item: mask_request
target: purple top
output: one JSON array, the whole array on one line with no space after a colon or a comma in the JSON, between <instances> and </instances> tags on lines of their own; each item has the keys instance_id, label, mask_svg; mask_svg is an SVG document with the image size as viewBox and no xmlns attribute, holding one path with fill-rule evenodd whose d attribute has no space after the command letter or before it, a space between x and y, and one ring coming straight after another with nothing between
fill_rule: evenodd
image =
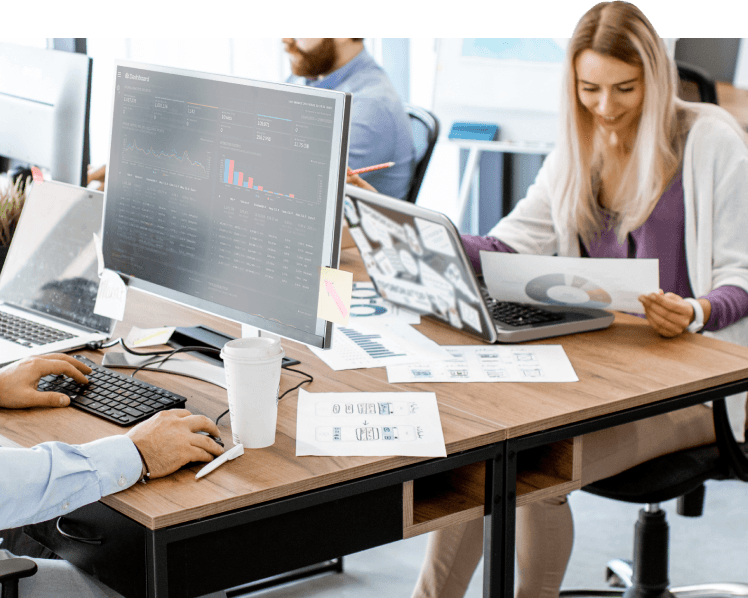
<instances>
[{"instance_id":1,"label":"purple top","mask_svg":"<svg viewBox=\"0 0 748 598\"><path fill-rule=\"evenodd\" d=\"M631 257L659 259L660 287L666 292L673 292L682 297L694 297L688 277L685 248L685 214L681 171L670 183L647 220L637 229L631 232L625 244L618 244L615 228L615 217L612 213L604 212L604 228L599 237L587 246L580 247L585 257L606 258L627 258L631 248ZM711 315L704 329L714 331L724 328L748 314L748 293L739 287L727 285L714 289L703 297L710 301L712 308ZM475 271L481 272L479 250L517 253L511 248L496 238L462 235L463 245Z\"/></svg>"}]
</instances>

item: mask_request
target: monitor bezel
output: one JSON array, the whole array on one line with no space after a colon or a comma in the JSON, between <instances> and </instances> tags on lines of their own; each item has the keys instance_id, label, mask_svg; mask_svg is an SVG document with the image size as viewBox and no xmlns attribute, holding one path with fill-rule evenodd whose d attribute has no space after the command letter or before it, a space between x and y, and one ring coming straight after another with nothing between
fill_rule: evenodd
<instances>
[{"instance_id":1,"label":"monitor bezel","mask_svg":"<svg viewBox=\"0 0 748 598\"><path fill-rule=\"evenodd\" d=\"M207 72L131 61L114 60L113 87L108 144L110 165L112 158L112 137L115 117L117 74L121 68L129 68L215 81L278 90L291 90L295 93L336 100L335 121L341 124L340 130L333 135L332 146L338 153L334 155L330 165L330 185L323 238L328 242L323 249L320 267L339 268L344 196L348 156L351 107L352 94L348 93L294 84L269 82ZM331 348L333 322L318 318L314 333L278 323L147 281L138 278L130 273L116 270L128 286L197 310L261 329L288 339L324 349ZM104 235L107 212L110 176L105 178L104 209L102 217L102 246L106 265L106 240ZM329 200L331 196L335 197L334 205Z\"/></svg>"}]
</instances>

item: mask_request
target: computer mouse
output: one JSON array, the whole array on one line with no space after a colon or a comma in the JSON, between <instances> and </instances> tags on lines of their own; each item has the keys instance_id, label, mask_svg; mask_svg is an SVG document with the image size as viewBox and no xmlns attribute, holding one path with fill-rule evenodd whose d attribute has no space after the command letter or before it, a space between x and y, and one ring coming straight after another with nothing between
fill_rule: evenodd
<instances>
[{"instance_id":1,"label":"computer mouse","mask_svg":"<svg viewBox=\"0 0 748 598\"><path fill-rule=\"evenodd\" d=\"M219 437L214 436L205 431L198 431L195 433L201 434L207 436L222 447L224 447L224 444L221 438Z\"/></svg>"},{"instance_id":2,"label":"computer mouse","mask_svg":"<svg viewBox=\"0 0 748 598\"><path fill-rule=\"evenodd\" d=\"M211 461L202 462L198 461L193 461L185 464L178 469L182 470L185 469L189 469L196 466L202 467L206 465ZM197 431L196 434L201 434L210 438L217 443L222 447L224 447L224 443L220 437L216 437L212 435L205 431Z\"/></svg>"}]
</instances>

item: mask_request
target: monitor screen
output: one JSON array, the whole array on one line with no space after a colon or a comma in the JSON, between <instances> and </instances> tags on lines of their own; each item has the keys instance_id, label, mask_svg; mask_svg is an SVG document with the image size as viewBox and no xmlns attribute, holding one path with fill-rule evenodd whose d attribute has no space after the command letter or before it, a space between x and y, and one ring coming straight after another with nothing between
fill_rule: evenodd
<instances>
[{"instance_id":1,"label":"monitor screen","mask_svg":"<svg viewBox=\"0 0 748 598\"><path fill-rule=\"evenodd\" d=\"M52 180L86 186L89 157L88 135L91 91L92 59L83 54L27 47L0 42L0 156L48 170Z\"/></svg>"},{"instance_id":2,"label":"monitor screen","mask_svg":"<svg viewBox=\"0 0 748 598\"><path fill-rule=\"evenodd\" d=\"M129 285L199 309L319 347L330 345L331 323L317 317L321 267L338 267L342 202L347 162L351 94L313 88L265 82L117 61L109 163L106 181L102 244L105 266L129 278Z\"/></svg>"}]
</instances>

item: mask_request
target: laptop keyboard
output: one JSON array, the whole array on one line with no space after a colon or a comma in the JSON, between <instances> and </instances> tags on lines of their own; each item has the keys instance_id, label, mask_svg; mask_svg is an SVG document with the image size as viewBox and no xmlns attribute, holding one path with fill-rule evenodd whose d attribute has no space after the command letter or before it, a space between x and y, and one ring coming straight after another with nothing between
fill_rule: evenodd
<instances>
[{"instance_id":1,"label":"laptop keyboard","mask_svg":"<svg viewBox=\"0 0 748 598\"><path fill-rule=\"evenodd\" d=\"M71 398L71 405L120 425L130 425L148 418L157 412L168 409L185 407L186 398L170 392L149 383L121 374L100 366L80 355L75 355L76 358L94 370L87 376L90 384L82 385L64 376L49 375L42 378L38 386L39 391L54 391L66 394Z\"/></svg>"},{"instance_id":2,"label":"laptop keyboard","mask_svg":"<svg viewBox=\"0 0 748 598\"><path fill-rule=\"evenodd\" d=\"M481 292L485 301L490 314L495 321L507 325L516 327L536 324L540 324L563 320L565 316L563 313L552 312L536 306L521 303L501 301L497 301L490 296L486 288L482 287Z\"/></svg>"},{"instance_id":3,"label":"laptop keyboard","mask_svg":"<svg viewBox=\"0 0 748 598\"><path fill-rule=\"evenodd\" d=\"M36 322L17 316L4 313L0 313L0 338L13 342L26 347L40 346L75 337L75 335L64 331L40 324Z\"/></svg>"}]
</instances>

